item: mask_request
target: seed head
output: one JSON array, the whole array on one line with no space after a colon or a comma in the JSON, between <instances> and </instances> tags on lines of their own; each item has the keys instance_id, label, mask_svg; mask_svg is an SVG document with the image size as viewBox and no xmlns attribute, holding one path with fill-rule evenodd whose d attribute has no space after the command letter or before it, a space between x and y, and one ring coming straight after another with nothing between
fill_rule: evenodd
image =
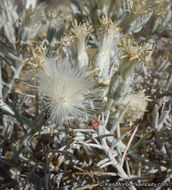
<instances>
[{"instance_id":1,"label":"seed head","mask_svg":"<svg viewBox=\"0 0 172 190\"><path fill-rule=\"evenodd\" d=\"M62 124L64 120L68 120L71 118L87 118L89 109L90 109L89 104L90 104L89 100L90 96L94 83L90 76L85 74L78 70L78 68L73 68L67 60L57 59L47 59L43 65L42 70L38 75L38 89L39 93L43 96L46 101L46 104L49 110L50 116L50 121Z\"/></svg>"}]
</instances>

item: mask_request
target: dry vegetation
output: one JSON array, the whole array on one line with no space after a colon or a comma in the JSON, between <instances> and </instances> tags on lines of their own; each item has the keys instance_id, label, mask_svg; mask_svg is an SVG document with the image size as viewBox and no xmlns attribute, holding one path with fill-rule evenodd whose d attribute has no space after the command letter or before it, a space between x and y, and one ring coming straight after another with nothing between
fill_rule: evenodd
<instances>
[{"instance_id":1,"label":"dry vegetation","mask_svg":"<svg viewBox=\"0 0 172 190\"><path fill-rule=\"evenodd\" d=\"M35 4L36 0L29 1L1 0L0 5L0 190L64 190L105 189L170 190L172 186L172 114L171 106L172 100L172 5L171 0L101 0L79 1L75 0L67 1L39 1Z\"/></svg>"}]
</instances>

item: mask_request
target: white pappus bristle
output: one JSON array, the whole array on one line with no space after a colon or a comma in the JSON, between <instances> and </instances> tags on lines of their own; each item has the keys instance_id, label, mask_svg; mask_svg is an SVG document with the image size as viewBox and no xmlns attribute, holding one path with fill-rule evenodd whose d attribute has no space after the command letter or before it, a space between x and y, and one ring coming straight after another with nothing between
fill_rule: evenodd
<instances>
[{"instance_id":1,"label":"white pappus bristle","mask_svg":"<svg viewBox=\"0 0 172 190\"><path fill-rule=\"evenodd\" d=\"M53 59L48 58L43 65L43 69L38 75L38 90L41 96L43 96L47 105L49 109L50 115L50 120L53 122L60 123L62 124L64 120L69 120L69 118L78 118L80 117L85 118L88 116L89 104L89 96L94 85L92 78L78 70L78 68L73 68L70 64L66 59L61 59L57 58Z\"/></svg>"}]
</instances>

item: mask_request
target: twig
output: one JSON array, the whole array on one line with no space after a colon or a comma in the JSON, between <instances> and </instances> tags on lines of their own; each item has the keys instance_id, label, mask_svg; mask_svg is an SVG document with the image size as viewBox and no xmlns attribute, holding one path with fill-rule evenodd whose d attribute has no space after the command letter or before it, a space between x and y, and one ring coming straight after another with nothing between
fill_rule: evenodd
<instances>
[{"instance_id":1,"label":"twig","mask_svg":"<svg viewBox=\"0 0 172 190\"><path fill-rule=\"evenodd\" d=\"M75 172L71 174L78 175L90 175L103 176L117 176L117 174L116 173L108 172Z\"/></svg>"},{"instance_id":2,"label":"twig","mask_svg":"<svg viewBox=\"0 0 172 190\"><path fill-rule=\"evenodd\" d=\"M133 133L130 138L126 148L123 154L121 161L121 167L123 167L123 164L128 150L135 135L138 128L138 125L137 125L134 131L133 132Z\"/></svg>"},{"instance_id":3,"label":"twig","mask_svg":"<svg viewBox=\"0 0 172 190\"><path fill-rule=\"evenodd\" d=\"M14 113L8 105L3 101L2 92L2 87L3 89L2 82L2 78L1 69L2 69L0 64L0 109L2 109L8 113L12 115L14 115Z\"/></svg>"},{"instance_id":4,"label":"twig","mask_svg":"<svg viewBox=\"0 0 172 190\"><path fill-rule=\"evenodd\" d=\"M104 151L109 159L110 163L111 161L111 165L112 165L117 169L118 173L119 176L123 179L129 179L128 175L126 174L124 170L114 157L114 156L110 148L107 144L106 141L105 137L104 139L101 140L102 146ZM102 132L103 134L105 129L102 125L100 128L99 126L99 132L101 136ZM133 186L132 182L131 185L130 189L132 190L136 190L137 189Z\"/></svg>"},{"instance_id":5,"label":"twig","mask_svg":"<svg viewBox=\"0 0 172 190\"><path fill-rule=\"evenodd\" d=\"M121 111L119 116L117 120L113 126L110 131L110 133L114 133L120 123L124 116L128 108L128 105L126 105L124 109Z\"/></svg>"},{"instance_id":6,"label":"twig","mask_svg":"<svg viewBox=\"0 0 172 190\"><path fill-rule=\"evenodd\" d=\"M23 65L22 64L18 64L16 70L15 68L14 74L9 84L8 83L8 88L6 92L5 92L3 96L4 98L5 99L12 90L16 79L19 78L20 73L23 67Z\"/></svg>"}]
</instances>

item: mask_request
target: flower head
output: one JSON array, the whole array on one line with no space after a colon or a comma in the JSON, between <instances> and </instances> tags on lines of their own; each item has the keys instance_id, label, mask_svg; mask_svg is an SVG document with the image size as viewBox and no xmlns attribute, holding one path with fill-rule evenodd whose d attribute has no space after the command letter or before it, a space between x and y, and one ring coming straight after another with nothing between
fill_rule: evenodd
<instances>
[{"instance_id":1,"label":"flower head","mask_svg":"<svg viewBox=\"0 0 172 190\"><path fill-rule=\"evenodd\" d=\"M145 95L145 91L143 90L144 91L140 91L137 93L132 93L126 96L124 100L122 101L122 105L125 106L128 104L128 108L127 113L125 117L126 118L130 118L130 122L132 122L136 120L141 118L147 110L146 109L146 108L148 104L151 100L148 96Z\"/></svg>"},{"instance_id":2,"label":"flower head","mask_svg":"<svg viewBox=\"0 0 172 190\"><path fill-rule=\"evenodd\" d=\"M69 32L72 34L70 35L73 35L77 40L81 41L85 41L85 37L90 33L93 32L92 26L87 27L85 24L77 24L77 23L76 19L73 24L73 27L71 28Z\"/></svg>"},{"instance_id":3,"label":"flower head","mask_svg":"<svg viewBox=\"0 0 172 190\"><path fill-rule=\"evenodd\" d=\"M98 79L99 83L109 80L109 72L111 55L114 50L117 49L117 44L119 43L120 39L120 31L119 24L116 22L114 22L110 19L104 17L100 20L101 26L100 30L101 28L100 42L98 52L95 56L94 59L93 63L95 68L100 70L100 72L98 74Z\"/></svg>"},{"instance_id":4,"label":"flower head","mask_svg":"<svg viewBox=\"0 0 172 190\"><path fill-rule=\"evenodd\" d=\"M62 124L64 120L68 120L72 117L73 118L77 118L81 117L83 118L87 118L89 109L89 98L94 84L90 76L82 73L76 68L72 67L67 60L57 59L47 59L43 65L43 69L38 75L38 89L39 93L43 96L46 101L46 104L49 109L50 115L50 120L54 122Z\"/></svg>"},{"instance_id":5,"label":"flower head","mask_svg":"<svg viewBox=\"0 0 172 190\"><path fill-rule=\"evenodd\" d=\"M42 66L45 61L45 56L47 52L47 48L46 47L42 47L38 45L34 46L36 47L29 47L27 48L27 52L30 56L31 57L30 61L25 63L25 65L30 67L31 68L35 71L42 70Z\"/></svg>"},{"instance_id":6,"label":"flower head","mask_svg":"<svg viewBox=\"0 0 172 190\"><path fill-rule=\"evenodd\" d=\"M110 52L112 47L114 44L115 42L115 44L119 43L120 35L121 27L120 29L119 24L118 22L114 22L110 19L108 19L104 17L103 16L101 20L100 18L101 28L101 32L100 43L100 47L101 51L103 51Z\"/></svg>"},{"instance_id":7,"label":"flower head","mask_svg":"<svg viewBox=\"0 0 172 190\"><path fill-rule=\"evenodd\" d=\"M124 36L122 40L121 46L120 44L119 46L123 51L124 55L120 58L127 58L130 60L128 61L136 60L140 60L145 61L146 56L149 54L150 49L147 49L147 48L143 46L139 46L137 42L135 41L133 40L135 39L130 39L130 38L128 39Z\"/></svg>"}]
</instances>

